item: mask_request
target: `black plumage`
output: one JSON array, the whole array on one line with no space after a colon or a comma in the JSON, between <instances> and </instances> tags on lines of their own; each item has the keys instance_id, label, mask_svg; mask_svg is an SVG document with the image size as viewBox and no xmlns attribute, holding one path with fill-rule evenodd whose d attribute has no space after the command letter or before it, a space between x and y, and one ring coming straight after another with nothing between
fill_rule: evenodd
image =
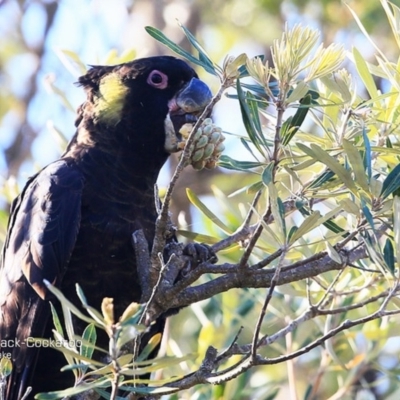
<instances>
[{"instance_id":1,"label":"black plumage","mask_svg":"<svg viewBox=\"0 0 400 400\"><path fill-rule=\"evenodd\" d=\"M3 353L12 354L13 371L8 383L6 400L20 399L28 385L33 385L33 393L65 388L65 374L57 372L64 362L54 350L36 352L23 344L28 337L50 337L52 325L48 300L51 296L43 284L43 278L57 286L74 303L79 304L75 290L75 283L80 283L90 304L99 309L103 297L114 298L116 318L132 302L140 302L141 293L132 241L132 232L142 228L150 248L154 234L156 214L154 198L154 186L160 170L171 152L176 151L176 132L182 123L193 119L209 102L211 94L207 86L198 79L194 70L181 60L166 56L141 59L116 66L94 66L79 81L87 93L87 101L78 109L77 131L61 158L46 167L28 181L22 192L12 204L7 236L3 251L0 281L0 337Z\"/></svg>"}]
</instances>

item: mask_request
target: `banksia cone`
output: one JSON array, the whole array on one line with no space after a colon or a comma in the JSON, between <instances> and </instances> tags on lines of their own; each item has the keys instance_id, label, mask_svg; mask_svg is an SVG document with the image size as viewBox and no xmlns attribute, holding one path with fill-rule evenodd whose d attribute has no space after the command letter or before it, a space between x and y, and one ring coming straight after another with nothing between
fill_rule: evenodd
<instances>
[{"instance_id":1,"label":"banksia cone","mask_svg":"<svg viewBox=\"0 0 400 400\"><path fill-rule=\"evenodd\" d=\"M195 134L194 140L191 146L191 154L189 162L195 170L200 170L204 168L210 169L215 167L218 160L225 147L224 146L223 142L225 138L222 133L222 129L213 124L211 118L206 118ZM193 126L192 124L185 124L179 131L183 138L183 140L179 145L179 147L183 148Z\"/></svg>"}]
</instances>

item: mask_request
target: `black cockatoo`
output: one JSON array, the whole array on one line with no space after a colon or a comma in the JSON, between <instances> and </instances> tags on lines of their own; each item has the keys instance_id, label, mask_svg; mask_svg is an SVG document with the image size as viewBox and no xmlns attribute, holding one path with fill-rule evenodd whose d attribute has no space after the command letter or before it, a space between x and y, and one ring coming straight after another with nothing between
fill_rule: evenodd
<instances>
[{"instance_id":1,"label":"black cockatoo","mask_svg":"<svg viewBox=\"0 0 400 400\"><path fill-rule=\"evenodd\" d=\"M11 354L13 371L7 382L6 400L19 400L29 385L34 388L30 398L37 392L63 389L73 384L64 382L66 374L58 372L63 363L62 354L52 349L46 354L27 347L24 343L28 337L51 337L52 322L50 316L49 293L43 283L43 278L59 287L65 296L75 304L79 304L75 289L76 282L82 287L89 304L99 309L103 297L113 298L116 319L131 302L140 302L141 292L132 240L132 232L142 229L150 248L154 235L156 215L154 196L154 186L161 168L171 152L176 151L177 133L182 124L193 121L211 100L211 93L206 84L199 80L194 70L183 61L169 56L142 58L116 66L94 66L78 81L87 93L86 102L78 108L77 131L61 158L46 167L29 179L21 194L13 201L3 253L0 280L0 336L2 354ZM107 348L107 343L98 344Z\"/></svg>"}]
</instances>

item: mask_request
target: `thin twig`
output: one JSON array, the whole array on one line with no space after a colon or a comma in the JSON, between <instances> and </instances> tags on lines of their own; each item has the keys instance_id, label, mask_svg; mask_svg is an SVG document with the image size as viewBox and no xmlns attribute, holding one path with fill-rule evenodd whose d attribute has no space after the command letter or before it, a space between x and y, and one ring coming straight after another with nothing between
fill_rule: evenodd
<instances>
[{"instance_id":1,"label":"thin twig","mask_svg":"<svg viewBox=\"0 0 400 400\"><path fill-rule=\"evenodd\" d=\"M251 348L251 356L254 362L257 355L257 351L260 332L262 323L266 313L269 304L272 298L273 293L279 279L279 277L286 252L287 251L283 251L278 266L276 267L274 275L271 281L271 285L269 289L262 308L259 315L254 332L253 337Z\"/></svg>"}]
</instances>

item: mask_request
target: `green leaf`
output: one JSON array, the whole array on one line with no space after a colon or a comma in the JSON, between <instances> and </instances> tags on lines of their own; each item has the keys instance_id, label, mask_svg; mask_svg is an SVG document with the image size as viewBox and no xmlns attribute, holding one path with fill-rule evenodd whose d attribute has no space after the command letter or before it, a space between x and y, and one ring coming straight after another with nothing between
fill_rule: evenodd
<instances>
[{"instance_id":1,"label":"green leaf","mask_svg":"<svg viewBox=\"0 0 400 400\"><path fill-rule=\"evenodd\" d=\"M232 170L243 171L250 172L247 170L263 166L266 164L259 162L245 161L241 161L235 160L230 157L226 155L222 155L219 160L218 165L224 168Z\"/></svg>"},{"instance_id":2,"label":"green leaf","mask_svg":"<svg viewBox=\"0 0 400 400\"><path fill-rule=\"evenodd\" d=\"M362 202L362 211L367 221L371 227L374 232L375 230L373 216L371 213L371 212L365 203L363 199L362 198L361 204Z\"/></svg>"},{"instance_id":3,"label":"green leaf","mask_svg":"<svg viewBox=\"0 0 400 400\"><path fill-rule=\"evenodd\" d=\"M341 233L346 232L343 236L345 237L349 234L332 220L329 220L323 223L323 225L328 229L337 234L337 233Z\"/></svg>"},{"instance_id":4,"label":"green leaf","mask_svg":"<svg viewBox=\"0 0 400 400\"><path fill-rule=\"evenodd\" d=\"M278 195L278 192L275 185L271 181L268 185L268 190L269 198L272 214L274 218L279 235L282 243L286 243L287 236L286 229L285 214L284 207L282 201Z\"/></svg>"},{"instance_id":5,"label":"green leaf","mask_svg":"<svg viewBox=\"0 0 400 400\"><path fill-rule=\"evenodd\" d=\"M7 357L1 357L0 360L0 380L3 382L5 382L6 377L10 375L12 371L12 364L11 360Z\"/></svg>"},{"instance_id":6,"label":"green leaf","mask_svg":"<svg viewBox=\"0 0 400 400\"><path fill-rule=\"evenodd\" d=\"M69 50L61 49L56 49L55 52L67 70L75 77L80 77L78 76L83 75L88 71L86 66L75 52Z\"/></svg>"},{"instance_id":7,"label":"green leaf","mask_svg":"<svg viewBox=\"0 0 400 400\"><path fill-rule=\"evenodd\" d=\"M340 255L332 245L327 241L325 242L326 244L327 252L330 258L334 261L339 264L342 264L343 262L340 256Z\"/></svg>"},{"instance_id":8,"label":"green leaf","mask_svg":"<svg viewBox=\"0 0 400 400\"><path fill-rule=\"evenodd\" d=\"M84 321L89 323L93 323L94 321L81 312L78 308L63 295L61 291L54 286L50 284L47 280L43 280L48 290L56 296L59 301L75 315L80 319ZM104 324L98 324L99 327L104 326Z\"/></svg>"},{"instance_id":9,"label":"green leaf","mask_svg":"<svg viewBox=\"0 0 400 400\"><path fill-rule=\"evenodd\" d=\"M289 243L293 243L292 240L293 235L297 232L298 228L297 226L293 226L290 230L288 234L287 242Z\"/></svg>"},{"instance_id":10,"label":"green leaf","mask_svg":"<svg viewBox=\"0 0 400 400\"><path fill-rule=\"evenodd\" d=\"M243 138L240 138L240 140L242 144L246 149L254 158L255 159L257 160L257 158L249 145L247 140Z\"/></svg>"},{"instance_id":11,"label":"green leaf","mask_svg":"<svg viewBox=\"0 0 400 400\"><path fill-rule=\"evenodd\" d=\"M97 323L101 326L105 324L105 321L103 315L97 310L95 308L90 306L87 302L86 298L82 289L79 284L76 284L76 291L78 296L81 301L82 305L85 309Z\"/></svg>"},{"instance_id":12,"label":"green leaf","mask_svg":"<svg viewBox=\"0 0 400 400\"><path fill-rule=\"evenodd\" d=\"M264 185L268 187L269 185L269 184L273 183L273 173L275 165L275 163L274 162L270 162L265 168L263 171L262 176L262 181L264 184Z\"/></svg>"},{"instance_id":13,"label":"green leaf","mask_svg":"<svg viewBox=\"0 0 400 400\"><path fill-rule=\"evenodd\" d=\"M136 360L139 361L147 360L150 354L156 349L159 344L161 340L161 335L162 334L158 333L151 337L151 338L148 342L145 347L137 358Z\"/></svg>"},{"instance_id":14,"label":"green leaf","mask_svg":"<svg viewBox=\"0 0 400 400\"><path fill-rule=\"evenodd\" d=\"M197 208L211 221L227 234L231 234L233 233L231 229L227 226L201 201L191 189L187 188L186 191L187 196L191 203Z\"/></svg>"},{"instance_id":15,"label":"green leaf","mask_svg":"<svg viewBox=\"0 0 400 400\"><path fill-rule=\"evenodd\" d=\"M214 65L212 61L209 57L206 52L189 30L181 24L179 23L180 28L181 28L189 41L192 45L199 53L199 59L203 64L203 68L208 72L214 75L217 75Z\"/></svg>"},{"instance_id":16,"label":"green leaf","mask_svg":"<svg viewBox=\"0 0 400 400\"><path fill-rule=\"evenodd\" d=\"M240 80L236 80L236 85L238 96L240 107L242 118L246 131L250 139L259 152L264 155L264 151L261 147L259 138L258 133L254 125L253 120L254 117L252 117L251 112L247 104L245 96L241 86Z\"/></svg>"},{"instance_id":17,"label":"green leaf","mask_svg":"<svg viewBox=\"0 0 400 400\"><path fill-rule=\"evenodd\" d=\"M345 185L348 189L352 191L358 198L359 196L358 191L349 171L344 168L335 158L331 156L324 150L316 144L311 144L311 149L301 143L297 143L298 148L305 153L321 162L334 172Z\"/></svg>"},{"instance_id":18,"label":"green leaf","mask_svg":"<svg viewBox=\"0 0 400 400\"><path fill-rule=\"evenodd\" d=\"M385 244L383 251L383 256L385 261L388 268L394 276L395 268L394 248L392 242L389 238L387 238Z\"/></svg>"},{"instance_id":19,"label":"green leaf","mask_svg":"<svg viewBox=\"0 0 400 400\"><path fill-rule=\"evenodd\" d=\"M144 28L148 34L180 56L191 62L204 68L209 73L209 66L195 57L166 37L162 32L155 28L148 26ZM210 72L214 74L216 72Z\"/></svg>"},{"instance_id":20,"label":"green leaf","mask_svg":"<svg viewBox=\"0 0 400 400\"><path fill-rule=\"evenodd\" d=\"M353 55L357 71L358 71L359 75L363 82L368 92L372 99L378 97L379 95L375 82L368 68L368 66L365 60L359 51L355 48L353 48Z\"/></svg>"},{"instance_id":21,"label":"green leaf","mask_svg":"<svg viewBox=\"0 0 400 400\"><path fill-rule=\"evenodd\" d=\"M67 398L80 393L100 387L106 388L111 386L111 378L103 378L103 377L89 384L85 383L82 383L78 386L64 390L59 391L55 391L47 393L40 393L35 396L35 400L52 400L61 399L67 397Z\"/></svg>"},{"instance_id":22,"label":"green leaf","mask_svg":"<svg viewBox=\"0 0 400 400\"><path fill-rule=\"evenodd\" d=\"M299 81L301 82L298 82L295 88L289 92L289 96L286 100L287 104L296 102L297 101L301 101L302 98L306 96L309 90L308 87L307 83L303 81Z\"/></svg>"},{"instance_id":23,"label":"green leaf","mask_svg":"<svg viewBox=\"0 0 400 400\"><path fill-rule=\"evenodd\" d=\"M52 315L53 323L56 330L61 336L64 336L63 328L56 310L51 301L50 303L51 311Z\"/></svg>"},{"instance_id":24,"label":"green leaf","mask_svg":"<svg viewBox=\"0 0 400 400\"><path fill-rule=\"evenodd\" d=\"M365 149L364 158L364 164L367 171L368 181L368 183L371 182L372 172L372 157L370 141L369 140L366 129L364 124L363 123L362 132Z\"/></svg>"},{"instance_id":25,"label":"green leaf","mask_svg":"<svg viewBox=\"0 0 400 400\"><path fill-rule=\"evenodd\" d=\"M331 215L334 215L342 209L341 205L332 211L326 214L325 216L321 217L321 223L328 229L335 233L335 234L344 233L342 236L344 237L348 236L348 233L338 225L331 219ZM310 215L311 215L309 211L305 209L302 205L297 206L297 203L296 205L301 214L306 217Z\"/></svg>"},{"instance_id":26,"label":"green leaf","mask_svg":"<svg viewBox=\"0 0 400 400\"><path fill-rule=\"evenodd\" d=\"M400 10L393 2L383 1L381 3L386 13L392 32L397 44L397 45L400 50Z\"/></svg>"},{"instance_id":27,"label":"green leaf","mask_svg":"<svg viewBox=\"0 0 400 400\"><path fill-rule=\"evenodd\" d=\"M85 329L82 335L82 340L83 338L82 344L80 348L80 353L81 355L90 359L92 358L94 350L94 346L96 343L97 338L97 334L96 329L94 324L89 324Z\"/></svg>"},{"instance_id":28,"label":"green leaf","mask_svg":"<svg viewBox=\"0 0 400 400\"><path fill-rule=\"evenodd\" d=\"M400 197L396 196L395 195L393 202L393 223L394 243L396 244L395 249L397 261L398 274L400 274L400 245L399 247L400 239Z\"/></svg>"},{"instance_id":29,"label":"green leaf","mask_svg":"<svg viewBox=\"0 0 400 400\"><path fill-rule=\"evenodd\" d=\"M381 270L382 274L386 275L387 269L386 263L383 257L381 247L380 249L379 242L378 243L375 237L370 235L368 231L364 231L360 233L360 234L366 246L367 251L370 259Z\"/></svg>"},{"instance_id":30,"label":"green leaf","mask_svg":"<svg viewBox=\"0 0 400 400\"><path fill-rule=\"evenodd\" d=\"M315 179L309 186L310 189L316 189L320 187L325 183L331 180L335 175L335 173L334 172L330 170L326 170Z\"/></svg>"},{"instance_id":31,"label":"green leaf","mask_svg":"<svg viewBox=\"0 0 400 400\"><path fill-rule=\"evenodd\" d=\"M262 142L263 146L267 147L268 145L262 132L262 128L261 123L259 116L259 109L260 103L255 97L252 93L247 93L246 99L250 112L250 116L251 118L257 134L258 139Z\"/></svg>"},{"instance_id":32,"label":"green leaf","mask_svg":"<svg viewBox=\"0 0 400 400\"><path fill-rule=\"evenodd\" d=\"M294 116L288 118L282 126L281 135L282 139L282 143L284 146L288 145L291 140L299 129L306 117L312 100L311 95L307 94L304 98L300 100L300 105Z\"/></svg>"},{"instance_id":33,"label":"green leaf","mask_svg":"<svg viewBox=\"0 0 400 400\"><path fill-rule=\"evenodd\" d=\"M263 189L264 185L262 181L259 181L252 184L246 188L246 193L249 194L254 194L258 192L258 191Z\"/></svg>"},{"instance_id":34,"label":"green leaf","mask_svg":"<svg viewBox=\"0 0 400 400\"><path fill-rule=\"evenodd\" d=\"M386 198L400 187L400 164L398 164L389 174L386 178L383 183L382 190L380 196L384 199Z\"/></svg>"},{"instance_id":35,"label":"green leaf","mask_svg":"<svg viewBox=\"0 0 400 400\"><path fill-rule=\"evenodd\" d=\"M305 219L295 233L291 236L291 240L289 244L292 244L299 239L309 232L317 227L323 223L320 220L321 215L319 211L316 211L307 217Z\"/></svg>"},{"instance_id":36,"label":"green leaf","mask_svg":"<svg viewBox=\"0 0 400 400\"><path fill-rule=\"evenodd\" d=\"M356 181L365 192L368 193L370 192L368 183L364 169L363 161L359 151L352 143L345 139L343 139L343 147L345 152L352 167L353 171L355 175Z\"/></svg>"}]
</instances>

